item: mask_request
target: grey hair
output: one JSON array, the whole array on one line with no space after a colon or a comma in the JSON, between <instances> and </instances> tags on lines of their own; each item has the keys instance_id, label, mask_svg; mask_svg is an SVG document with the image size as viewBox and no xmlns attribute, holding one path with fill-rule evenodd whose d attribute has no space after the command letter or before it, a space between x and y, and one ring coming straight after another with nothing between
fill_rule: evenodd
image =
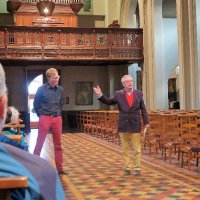
<instances>
[{"instance_id":1,"label":"grey hair","mask_svg":"<svg viewBox=\"0 0 200 200\"><path fill-rule=\"evenodd\" d=\"M14 122L19 120L19 111L13 106L8 107L10 108L12 114L11 117L11 122Z\"/></svg>"},{"instance_id":2,"label":"grey hair","mask_svg":"<svg viewBox=\"0 0 200 200\"><path fill-rule=\"evenodd\" d=\"M129 78L133 79L131 75L125 75L121 78L121 82L122 84L126 81L123 81L127 78Z\"/></svg>"},{"instance_id":3,"label":"grey hair","mask_svg":"<svg viewBox=\"0 0 200 200\"><path fill-rule=\"evenodd\" d=\"M1 97L7 93L6 82L5 84L6 79L5 78L5 73L2 65L0 62L0 97Z\"/></svg>"}]
</instances>

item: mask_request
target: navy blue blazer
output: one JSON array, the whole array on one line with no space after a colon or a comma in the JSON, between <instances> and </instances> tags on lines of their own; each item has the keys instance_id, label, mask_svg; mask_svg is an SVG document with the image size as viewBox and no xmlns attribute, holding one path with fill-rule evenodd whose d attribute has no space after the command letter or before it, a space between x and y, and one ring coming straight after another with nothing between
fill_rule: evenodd
<instances>
[{"instance_id":1,"label":"navy blue blazer","mask_svg":"<svg viewBox=\"0 0 200 200\"><path fill-rule=\"evenodd\" d=\"M98 98L100 102L101 102L108 105L113 105L118 104L119 113L118 130L120 132L133 132L138 133L136 132L141 132L141 115L145 126L148 122L149 124L148 114L144 103L143 96L142 92L138 90L134 90L134 98L132 106L130 107L126 98L125 93L126 93L124 89L118 91L116 91L115 95L113 98L109 98L103 95L99 98Z\"/></svg>"}]
</instances>

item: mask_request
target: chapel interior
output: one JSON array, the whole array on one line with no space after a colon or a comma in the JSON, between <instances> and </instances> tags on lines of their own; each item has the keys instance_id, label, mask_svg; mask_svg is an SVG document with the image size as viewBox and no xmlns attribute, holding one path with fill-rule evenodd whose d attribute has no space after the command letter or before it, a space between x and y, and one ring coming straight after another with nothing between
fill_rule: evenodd
<instances>
[{"instance_id":1,"label":"chapel interior","mask_svg":"<svg viewBox=\"0 0 200 200\"><path fill-rule=\"evenodd\" d=\"M24 124L23 130L28 134L32 130L36 131L38 120L32 108L36 88L45 82L45 72L50 66L57 69L61 78L59 84L64 87L65 101L62 112L63 122L63 131L73 133L79 132L92 136L87 142L89 146L92 138L99 138L115 145L120 145L119 139L116 135L117 107L104 105L99 102L93 92L93 86L100 85L105 96L113 96L116 90L122 89L121 78L124 74L130 74L134 81L134 89L142 90L144 99L149 115L152 132L161 131L166 132L170 130L176 138L174 130L195 131L199 137L200 112L200 0L194 0L0 0L0 62L3 66L6 74L6 81L8 92L8 105L14 106L21 112L20 116ZM156 137L143 144L145 152L154 157L159 156L173 164L172 152L176 148L176 144L162 143ZM80 142L83 146L85 135L80 134L80 138L69 139L70 136L66 134L64 141L69 145L74 145ZM193 164L198 167L199 154L195 155L195 160ZM195 125L195 129L186 127L188 123ZM186 151L181 151L181 155L175 154L184 158ZM183 167L184 159L176 162ZM104 125L101 120L105 115L107 120ZM192 172L191 166L188 160L187 169ZM99 122L105 127L96 128ZM147 156L148 163L154 162ZM51 143L47 148L52 148ZM186 181L192 181L189 177ZM153 165L149 168L154 170ZM200 142L198 137L196 141Z\"/></svg>"},{"instance_id":2,"label":"chapel interior","mask_svg":"<svg viewBox=\"0 0 200 200\"><path fill-rule=\"evenodd\" d=\"M9 99L9 104L17 107L21 113L22 118L29 124L30 112L29 100L34 98L34 94L29 94L28 87L33 79L44 72L51 65L59 70L61 77L60 83L64 87L66 100L62 110L66 128L71 128L75 126L73 118L75 111L88 110L115 109L99 104L94 95L89 103L82 104L77 102L77 85L81 82L95 85L100 84L105 95L112 96L115 90L121 89L120 79L123 74L130 74L134 77L134 88L142 90L148 110L159 109L199 109L200 105L199 70L199 11L199 2L194 0L190 2L170 0L157 1L131 0L119 0L101 1L57 0L48 1L51 9L49 13L42 13L43 1L35 0L2 0L0 9L0 61L5 67Z\"/></svg>"}]
</instances>

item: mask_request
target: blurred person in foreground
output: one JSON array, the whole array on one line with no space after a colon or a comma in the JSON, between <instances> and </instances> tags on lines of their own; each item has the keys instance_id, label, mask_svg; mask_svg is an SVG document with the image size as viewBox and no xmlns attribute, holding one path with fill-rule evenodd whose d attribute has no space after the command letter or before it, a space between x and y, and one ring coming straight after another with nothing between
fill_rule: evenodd
<instances>
[{"instance_id":1,"label":"blurred person in foreground","mask_svg":"<svg viewBox=\"0 0 200 200\"><path fill-rule=\"evenodd\" d=\"M57 172L48 162L41 158L35 155L33 155L26 151L20 149L8 144L0 143L0 178L5 177L26 176L28 180L28 187L23 189L11 189L11 195L10 199L25 200L65 200L65 195L59 178ZM5 83L5 74L2 66L0 63L0 130L2 130L6 119L7 101L7 94L6 96L7 91ZM1 190L0 193L0 199L2 199L1 196Z\"/></svg>"},{"instance_id":2,"label":"blurred person in foreground","mask_svg":"<svg viewBox=\"0 0 200 200\"><path fill-rule=\"evenodd\" d=\"M105 104L109 105L113 105L118 104L119 114L118 127L118 131L120 136L120 140L122 145L122 154L124 162L124 175L131 175L131 170L135 170L134 171L135 176L141 176L141 167L140 163L141 157L141 114L142 116L145 128L150 129L147 111L144 103L143 96L142 92L138 90L133 90L133 78L129 75L124 75L121 80L121 82L124 88L121 90L115 92L115 97L111 98L104 96L99 86L93 88L93 89L97 96L99 101ZM129 150L129 145L134 153L130 156Z\"/></svg>"}]
</instances>

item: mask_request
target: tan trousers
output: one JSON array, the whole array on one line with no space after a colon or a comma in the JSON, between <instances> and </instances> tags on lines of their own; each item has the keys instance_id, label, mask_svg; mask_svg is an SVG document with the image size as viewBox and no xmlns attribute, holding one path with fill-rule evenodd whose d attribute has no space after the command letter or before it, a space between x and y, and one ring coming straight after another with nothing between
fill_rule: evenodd
<instances>
[{"instance_id":1,"label":"tan trousers","mask_svg":"<svg viewBox=\"0 0 200 200\"><path fill-rule=\"evenodd\" d=\"M141 158L141 134L139 133L125 133L119 132L121 142L122 146L122 154L124 162L124 169L127 170L133 170L131 169L137 170L141 170L140 162Z\"/></svg>"}]
</instances>

